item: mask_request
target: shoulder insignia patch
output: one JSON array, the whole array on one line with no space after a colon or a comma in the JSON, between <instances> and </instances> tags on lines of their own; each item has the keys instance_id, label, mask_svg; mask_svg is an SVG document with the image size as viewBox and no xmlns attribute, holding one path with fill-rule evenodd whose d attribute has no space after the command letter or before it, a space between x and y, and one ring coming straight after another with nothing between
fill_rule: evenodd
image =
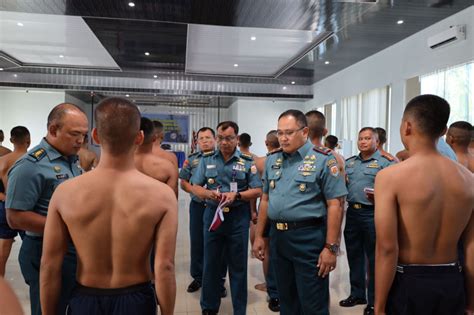
<instances>
[{"instance_id":1,"label":"shoulder insignia patch","mask_svg":"<svg viewBox=\"0 0 474 315\"><path fill-rule=\"evenodd\" d=\"M394 158L386 154L382 154L380 155L391 162L394 161Z\"/></svg>"},{"instance_id":2,"label":"shoulder insignia patch","mask_svg":"<svg viewBox=\"0 0 474 315\"><path fill-rule=\"evenodd\" d=\"M216 152L213 150L209 151L207 151L202 153L202 156L207 157L212 155Z\"/></svg>"},{"instance_id":3,"label":"shoulder insignia patch","mask_svg":"<svg viewBox=\"0 0 474 315\"><path fill-rule=\"evenodd\" d=\"M32 157L38 161L40 160L46 156L46 152L45 149L41 148L39 148L39 149L29 154Z\"/></svg>"},{"instance_id":4,"label":"shoulder insignia patch","mask_svg":"<svg viewBox=\"0 0 474 315\"><path fill-rule=\"evenodd\" d=\"M241 151L240 155L241 157L247 160L252 161L253 161L253 156L249 154L243 153Z\"/></svg>"},{"instance_id":5,"label":"shoulder insignia patch","mask_svg":"<svg viewBox=\"0 0 474 315\"><path fill-rule=\"evenodd\" d=\"M333 150L323 147L316 146L312 149L315 151L321 153L325 155L329 155L332 151Z\"/></svg>"},{"instance_id":6,"label":"shoulder insignia patch","mask_svg":"<svg viewBox=\"0 0 474 315\"><path fill-rule=\"evenodd\" d=\"M188 159L190 157L196 156L200 153L202 152L199 151L197 151L188 155Z\"/></svg>"},{"instance_id":7,"label":"shoulder insignia patch","mask_svg":"<svg viewBox=\"0 0 474 315\"><path fill-rule=\"evenodd\" d=\"M267 153L266 155L268 156L272 155L276 153L283 152L282 148L278 148L280 149L277 149Z\"/></svg>"}]
</instances>

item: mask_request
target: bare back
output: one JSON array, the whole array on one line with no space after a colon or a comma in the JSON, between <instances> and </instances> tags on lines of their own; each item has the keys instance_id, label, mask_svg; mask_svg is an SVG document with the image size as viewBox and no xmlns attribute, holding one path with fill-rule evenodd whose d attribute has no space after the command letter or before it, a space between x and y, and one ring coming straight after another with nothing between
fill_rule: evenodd
<instances>
[{"instance_id":1,"label":"bare back","mask_svg":"<svg viewBox=\"0 0 474 315\"><path fill-rule=\"evenodd\" d=\"M167 185L174 191L177 197L178 191L178 171L170 161L159 157L151 153L136 153L134 156L135 166L139 171Z\"/></svg>"},{"instance_id":2,"label":"bare back","mask_svg":"<svg viewBox=\"0 0 474 315\"><path fill-rule=\"evenodd\" d=\"M56 197L56 206L60 215L65 223L78 254L78 268L77 279L82 285L101 288L114 288L127 286L151 280L151 273L149 261L150 251L154 243L158 244L160 230L173 228L173 224L166 223L166 227L162 225L164 218L175 217L177 210L177 202L171 189L165 185L135 170L125 171L99 168L60 185L60 191ZM157 255L163 254L158 251L157 244ZM173 242L173 239L167 240L160 240ZM174 248L171 253L174 257Z\"/></svg>"},{"instance_id":3,"label":"bare back","mask_svg":"<svg viewBox=\"0 0 474 315\"><path fill-rule=\"evenodd\" d=\"M0 146L0 157L12 152L11 150L1 145Z\"/></svg>"},{"instance_id":4,"label":"bare back","mask_svg":"<svg viewBox=\"0 0 474 315\"><path fill-rule=\"evenodd\" d=\"M457 157L458 163L459 163L468 169L473 173L474 173L474 154L472 154L468 151L464 153L465 152L457 152L455 151Z\"/></svg>"},{"instance_id":5,"label":"bare back","mask_svg":"<svg viewBox=\"0 0 474 315\"><path fill-rule=\"evenodd\" d=\"M24 152L14 152L16 151L9 153L1 157L0 158L0 178L3 182L6 191L7 184L8 174L8 172L10 169L18 159L26 153L26 151Z\"/></svg>"},{"instance_id":6,"label":"bare back","mask_svg":"<svg viewBox=\"0 0 474 315\"><path fill-rule=\"evenodd\" d=\"M156 145L154 145L153 148L152 152L159 157L165 159L169 161L173 164L176 169L178 169L178 163L176 155L174 153L163 150L163 149Z\"/></svg>"},{"instance_id":7,"label":"bare back","mask_svg":"<svg viewBox=\"0 0 474 315\"><path fill-rule=\"evenodd\" d=\"M409 264L431 264L450 263L458 260L457 245L473 213L474 203L474 177L469 171L449 159L438 154L424 155L416 155L401 163L388 168L385 173L391 184L387 189L392 190L398 207L398 228L399 262Z\"/></svg>"}]
</instances>

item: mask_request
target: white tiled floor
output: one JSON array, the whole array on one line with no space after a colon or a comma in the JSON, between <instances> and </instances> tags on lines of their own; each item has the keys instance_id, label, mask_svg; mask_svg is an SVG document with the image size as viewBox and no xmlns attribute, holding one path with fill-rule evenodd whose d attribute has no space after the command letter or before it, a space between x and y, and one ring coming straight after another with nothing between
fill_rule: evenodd
<instances>
[{"instance_id":1,"label":"white tiled floor","mask_svg":"<svg viewBox=\"0 0 474 315\"><path fill-rule=\"evenodd\" d=\"M179 227L176 254L176 270L177 292L175 314L184 315L200 315L201 311L199 303L200 291L191 294L186 292L186 288L192 279L189 274L189 246L188 223L188 210L189 198L187 194L180 190L179 207ZM338 265L335 271L331 273L330 283L331 305L331 314L337 315L342 314L363 314L364 306L358 306L351 308L342 308L338 306L339 300L347 297L349 292L349 282L347 260L346 255L341 255L338 260ZM263 277L261 263L256 259L252 259L249 254L248 267L248 303L247 314L254 315L276 314L268 310L265 293L254 289L255 284L263 282ZM6 278L9 282L22 303L26 314L30 314L29 305L28 289L23 280L19 267L17 258L21 241L17 238L7 265ZM227 280L226 286L229 293L228 297L223 298L219 314L224 315L228 315L232 314L232 308L229 288ZM343 246L342 251L345 250Z\"/></svg>"}]
</instances>

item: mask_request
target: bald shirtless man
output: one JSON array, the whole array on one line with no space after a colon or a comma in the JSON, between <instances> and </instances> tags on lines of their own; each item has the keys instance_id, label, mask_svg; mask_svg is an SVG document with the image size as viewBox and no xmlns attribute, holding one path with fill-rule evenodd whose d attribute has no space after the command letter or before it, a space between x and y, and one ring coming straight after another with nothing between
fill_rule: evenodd
<instances>
[{"instance_id":1,"label":"bald shirtless man","mask_svg":"<svg viewBox=\"0 0 474 315\"><path fill-rule=\"evenodd\" d=\"M173 164L176 169L178 169L178 161L176 156L174 153L166 151L160 147L164 138L164 134L163 130L164 128L162 123L156 120L153 123L155 128L156 136L156 140L153 144L153 154L157 155L157 156L168 160Z\"/></svg>"},{"instance_id":2,"label":"bald shirtless man","mask_svg":"<svg viewBox=\"0 0 474 315\"><path fill-rule=\"evenodd\" d=\"M410 153L410 159L378 172L375 184L375 218L377 238L376 243L375 308L376 314L439 314L462 315L466 309L474 312L474 175L457 163L441 155L436 148L436 141L445 131L450 112L449 104L442 98L432 95L421 95L411 100L405 109L400 128L402 142ZM458 260L458 242L463 239L465 259L464 280Z\"/></svg>"},{"instance_id":3,"label":"bald shirtless man","mask_svg":"<svg viewBox=\"0 0 474 315\"><path fill-rule=\"evenodd\" d=\"M375 128L375 129L377 133L379 141L378 144L377 149L381 154L389 157L395 161L395 162L399 162L399 159L395 156L391 155L389 152L385 151L383 147L387 141L387 137L386 130L383 128L379 127Z\"/></svg>"},{"instance_id":4,"label":"bald shirtless man","mask_svg":"<svg viewBox=\"0 0 474 315\"><path fill-rule=\"evenodd\" d=\"M173 192L168 186L138 171L134 164L134 152L143 139L143 134L140 130L140 114L137 107L129 101L119 98L109 98L102 101L95 109L96 128L91 132L95 142L101 144L101 158L97 168L58 186L50 203L44 236L43 254L41 264L41 303L43 315L55 314L56 305L61 288L59 275L68 240L72 240L77 250L78 262L77 276L78 286L69 304L68 314L111 314L118 315L125 314L156 315L156 297L150 282L151 276L149 257L152 246L156 245L155 266L155 280L156 294L160 302L161 314L172 315L174 310L176 286L174 268L174 262L177 226L177 201Z\"/></svg>"},{"instance_id":5,"label":"bald shirtless man","mask_svg":"<svg viewBox=\"0 0 474 315\"><path fill-rule=\"evenodd\" d=\"M4 140L4 134L3 130L0 129L0 157L11 152L11 150L3 146L2 144Z\"/></svg>"},{"instance_id":6,"label":"bald shirtless man","mask_svg":"<svg viewBox=\"0 0 474 315\"><path fill-rule=\"evenodd\" d=\"M156 135L153 123L150 119L143 117L142 116L140 128L143 132L144 136L144 141L137 149L134 156L135 166L139 171L159 181L168 185L175 192L176 198L178 195L178 170L169 160L159 157L152 153L153 144L156 140Z\"/></svg>"},{"instance_id":7,"label":"bald shirtless man","mask_svg":"<svg viewBox=\"0 0 474 315\"><path fill-rule=\"evenodd\" d=\"M31 142L30 138L30 134L27 128L22 126L15 126L10 133L11 137L10 140L14 146L14 151L5 155L0 158L0 187L0 212L0 275L2 278L5 274L5 267L15 238L19 231L11 229L7 222L5 204L4 202L6 197L5 192L7 186L8 176L8 172L15 162L26 153Z\"/></svg>"},{"instance_id":8,"label":"bald shirtless man","mask_svg":"<svg viewBox=\"0 0 474 315\"><path fill-rule=\"evenodd\" d=\"M457 157L457 161L464 166L474 173L474 155L470 153L468 149L471 141L471 132L473 127L469 122L463 121L459 121L450 125L449 129L448 129L446 141L451 147L454 151Z\"/></svg>"},{"instance_id":9,"label":"bald shirtless man","mask_svg":"<svg viewBox=\"0 0 474 315\"><path fill-rule=\"evenodd\" d=\"M81 148L78 153L80 166L86 172L90 171L91 170L97 166L99 160L97 154L89 149L88 146L88 141L89 139L87 135L86 135L82 144Z\"/></svg>"},{"instance_id":10,"label":"bald shirtless man","mask_svg":"<svg viewBox=\"0 0 474 315\"><path fill-rule=\"evenodd\" d=\"M326 128L326 120L324 114L316 110L311 110L305 114L309 130L309 138L315 146L323 147L322 138L326 135L328 131ZM334 155L338 164L339 172L345 178L345 161L343 157L333 150L331 153Z\"/></svg>"}]
</instances>

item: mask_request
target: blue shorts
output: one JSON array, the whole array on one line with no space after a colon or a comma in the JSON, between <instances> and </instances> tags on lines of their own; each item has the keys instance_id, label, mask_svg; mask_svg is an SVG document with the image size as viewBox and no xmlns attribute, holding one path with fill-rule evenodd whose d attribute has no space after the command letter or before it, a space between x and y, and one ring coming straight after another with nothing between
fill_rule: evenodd
<instances>
[{"instance_id":1,"label":"blue shorts","mask_svg":"<svg viewBox=\"0 0 474 315\"><path fill-rule=\"evenodd\" d=\"M85 315L83 314L94 315L153 315L157 315L157 306L155 292L150 282L144 283L122 288L107 289L91 288L78 285L69 303L66 313L68 315Z\"/></svg>"},{"instance_id":2,"label":"blue shorts","mask_svg":"<svg viewBox=\"0 0 474 315\"><path fill-rule=\"evenodd\" d=\"M0 201L0 239L11 239L15 238L19 231L11 229L9 225L8 224L6 216L5 202L4 201Z\"/></svg>"}]
</instances>

